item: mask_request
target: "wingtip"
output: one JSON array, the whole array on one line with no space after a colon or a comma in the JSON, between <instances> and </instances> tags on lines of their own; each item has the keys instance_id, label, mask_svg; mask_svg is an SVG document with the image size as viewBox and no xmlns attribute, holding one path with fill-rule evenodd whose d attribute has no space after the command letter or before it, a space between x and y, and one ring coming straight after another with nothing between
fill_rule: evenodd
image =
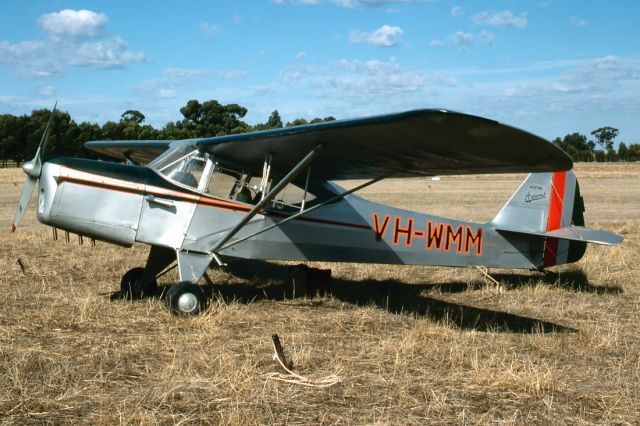
<instances>
[{"instance_id":1,"label":"wingtip","mask_svg":"<svg viewBox=\"0 0 640 426\"><path fill-rule=\"evenodd\" d=\"M11 231L11 233L14 233L15 232L17 228L15 224L12 224Z\"/></svg>"}]
</instances>

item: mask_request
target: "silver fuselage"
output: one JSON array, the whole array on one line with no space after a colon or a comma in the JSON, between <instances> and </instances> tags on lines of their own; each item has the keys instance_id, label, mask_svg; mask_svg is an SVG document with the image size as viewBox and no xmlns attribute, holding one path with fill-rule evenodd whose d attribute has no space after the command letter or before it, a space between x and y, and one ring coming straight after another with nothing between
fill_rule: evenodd
<instances>
[{"instance_id":1,"label":"silver fuselage","mask_svg":"<svg viewBox=\"0 0 640 426\"><path fill-rule=\"evenodd\" d=\"M349 196L223 250L219 254L228 257L275 260L319 261L466 266L482 265L487 267L538 268L542 265L544 239L497 232L492 223L480 224L442 218L374 203L354 195ZM38 220L45 224L82 235L126 246L136 242L173 249L180 252L209 253L223 235L236 225L253 208L251 204L212 196L170 180L148 167L55 156L44 164L38 194ZM270 226L295 213L293 209L275 204L259 213L235 236L241 238ZM324 182L325 189L334 193L343 191L334 182Z\"/></svg>"}]
</instances>

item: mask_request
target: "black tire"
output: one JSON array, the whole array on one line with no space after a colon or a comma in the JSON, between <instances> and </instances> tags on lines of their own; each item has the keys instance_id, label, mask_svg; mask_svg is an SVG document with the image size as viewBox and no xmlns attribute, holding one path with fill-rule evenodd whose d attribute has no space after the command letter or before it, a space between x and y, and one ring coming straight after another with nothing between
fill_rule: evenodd
<instances>
[{"instance_id":1,"label":"black tire","mask_svg":"<svg viewBox=\"0 0 640 426\"><path fill-rule=\"evenodd\" d=\"M121 280L120 289L123 297L129 300L135 300L155 295L157 291L157 281L155 278L150 282L142 282L141 278L144 274L145 268L139 267L131 269L124 274Z\"/></svg>"},{"instance_id":2,"label":"black tire","mask_svg":"<svg viewBox=\"0 0 640 426\"><path fill-rule=\"evenodd\" d=\"M194 316L199 314L206 309L207 299L201 286L187 282L186 282L176 284L169 288L165 296L165 304L170 311L176 315L181 315Z\"/></svg>"}]
</instances>

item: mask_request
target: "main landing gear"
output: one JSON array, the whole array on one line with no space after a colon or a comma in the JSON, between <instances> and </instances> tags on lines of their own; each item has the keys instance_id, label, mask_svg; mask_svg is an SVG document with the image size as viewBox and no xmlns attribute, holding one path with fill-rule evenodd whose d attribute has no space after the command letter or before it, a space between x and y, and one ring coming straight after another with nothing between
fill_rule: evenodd
<instances>
[{"instance_id":1,"label":"main landing gear","mask_svg":"<svg viewBox=\"0 0 640 426\"><path fill-rule=\"evenodd\" d=\"M167 308L175 315L181 315L194 316L199 314L205 310L207 305L207 298L202 286L188 282L182 282L169 287L164 296L164 301ZM122 297L128 300L138 300L147 297L151 297L158 294L158 285L155 276L152 280L143 279L145 268L139 267L131 269L124 274L121 281L120 289Z\"/></svg>"},{"instance_id":2,"label":"main landing gear","mask_svg":"<svg viewBox=\"0 0 640 426\"><path fill-rule=\"evenodd\" d=\"M149 297L155 295L158 289L156 277L149 278L145 277L145 268L139 267L131 269L124 274L121 280L120 287L121 295L128 300L137 300L145 297Z\"/></svg>"},{"instance_id":3,"label":"main landing gear","mask_svg":"<svg viewBox=\"0 0 640 426\"><path fill-rule=\"evenodd\" d=\"M188 282L183 282L171 286L165 295L165 304L172 313L178 315L185 315L194 316L199 314L206 309L207 299L204 293L202 286Z\"/></svg>"},{"instance_id":4,"label":"main landing gear","mask_svg":"<svg viewBox=\"0 0 640 426\"><path fill-rule=\"evenodd\" d=\"M180 258L176 259L176 252L171 249L154 246L150 251L145 267L138 267L131 269L124 274L121 281L120 289L122 297L129 300L135 300L154 296L159 294L157 281L157 277L161 276L173 268L166 269L171 263L177 260L180 265ZM197 275L191 276L181 269L180 276L194 281L183 281L168 288L164 295L165 306L174 314L193 316L199 314L205 310L207 305L207 298L202 286L195 284L201 277ZM199 266L204 273L210 262L210 258L199 256L195 262L189 262L189 258L181 258L189 271L194 270L193 266ZM206 280L211 284L205 273Z\"/></svg>"}]
</instances>

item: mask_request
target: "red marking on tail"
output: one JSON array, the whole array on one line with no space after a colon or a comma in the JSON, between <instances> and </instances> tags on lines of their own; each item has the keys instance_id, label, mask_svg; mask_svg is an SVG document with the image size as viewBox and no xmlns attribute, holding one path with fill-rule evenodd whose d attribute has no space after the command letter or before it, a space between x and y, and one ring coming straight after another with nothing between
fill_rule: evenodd
<instances>
[{"instance_id":1,"label":"red marking on tail","mask_svg":"<svg viewBox=\"0 0 640 426\"><path fill-rule=\"evenodd\" d=\"M566 178L566 172L557 172L552 174L552 180L547 227L546 231L551 231L560 228L561 225ZM545 248L543 260L543 267L552 266L556 264L556 258L558 246L558 239L554 238L547 238L545 244Z\"/></svg>"}]
</instances>

